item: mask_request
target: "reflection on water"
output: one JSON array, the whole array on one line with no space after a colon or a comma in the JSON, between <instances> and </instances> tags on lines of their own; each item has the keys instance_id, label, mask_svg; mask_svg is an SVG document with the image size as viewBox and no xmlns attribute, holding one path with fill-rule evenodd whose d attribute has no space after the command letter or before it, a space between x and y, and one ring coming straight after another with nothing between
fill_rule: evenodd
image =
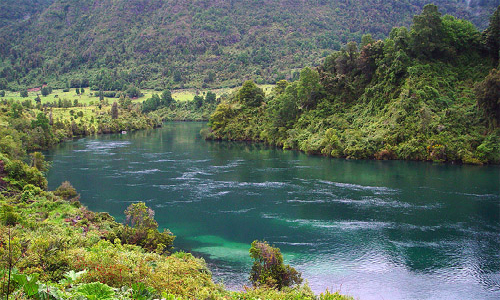
<instances>
[{"instance_id":1,"label":"reflection on water","mask_svg":"<svg viewBox=\"0 0 500 300\"><path fill-rule=\"evenodd\" d=\"M500 170L498 166L477 167L394 161L352 161L309 156L293 151L284 151L259 144L228 142L206 142L197 135L203 123L167 123L163 128L124 135L107 135L67 142L50 151L47 156L54 163L49 175L49 186L54 189L66 178L81 192L83 202L93 210L108 211L120 220L126 207L132 202L143 201L155 209L159 224L170 229L177 235L176 246L206 257L218 281L237 289L246 284L251 262L247 252L254 239L264 239L281 248L287 262L299 269L315 292L338 289L361 299L500 299Z\"/></svg>"}]
</instances>

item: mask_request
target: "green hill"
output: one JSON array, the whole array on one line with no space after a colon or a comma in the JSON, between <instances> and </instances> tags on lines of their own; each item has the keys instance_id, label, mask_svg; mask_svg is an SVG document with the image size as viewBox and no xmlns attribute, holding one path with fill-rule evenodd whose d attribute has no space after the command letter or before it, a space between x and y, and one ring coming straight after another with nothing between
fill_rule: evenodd
<instances>
[{"instance_id":1,"label":"green hill","mask_svg":"<svg viewBox=\"0 0 500 300\"><path fill-rule=\"evenodd\" d=\"M229 0L225 1L149 0L23 0L3 2L0 7L4 8L0 17L0 83L0 89L19 89L47 82L55 87L80 86L79 79L85 79L83 84L99 89L116 90L131 84L144 88L206 87L235 86L245 79L252 79L259 83L298 78L298 69L308 66L318 65L324 57L351 40L360 41L362 34L369 33L376 39L386 37L393 26L409 26L413 15L419 13L424 5L433 1L419 0L391 1L369 0L345 0L339 1L317 0ZM434 0L444 12L469 20L483 30L487 25L487 18L498 4L498 0Z\"/></svg>"},{"instance_id":2,"label":"green hill","mask_svg":"<svg viewBox=\"0 0 500 300\"><path fill-rule=\"evenodd\" d=\"M247 81L239 91L218 106L210 121L211 130L204 133L207 138L218 139L261 141L286 148L298 149L310 153L336 157L447 161L455 161L467 163L499 163L500 156L500 70L494 69L498 64L500 33L500 6L490 19L492 24L482 34L469 22L449 16L442 17L435 5L424 6L422 14L415 16L410 31L406 27L394 28L387 39L376 41L368 35L363 37L359 50L356 42L351 42L343 49L327 57L322 65L315 69L305 68L300 73L300 79L294 82L280 81L276 86L274 96L266 97L252 81Z\"/></svg>"}]
</instances>

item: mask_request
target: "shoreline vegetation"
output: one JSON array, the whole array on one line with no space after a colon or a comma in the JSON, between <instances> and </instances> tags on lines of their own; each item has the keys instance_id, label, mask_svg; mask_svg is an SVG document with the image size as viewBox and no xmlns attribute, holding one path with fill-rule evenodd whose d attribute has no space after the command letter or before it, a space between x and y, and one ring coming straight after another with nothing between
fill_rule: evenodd
<instances>
[{"instance_id":1,"label":"shoreline vegetation","mask_svg":"<svg viewBox=\"0 0 500 300\"><path fill-rule=\"evenodd\" d=\"M210 119L208 128L201 131L203 138L217 140L256 141L313 154L352 159L390 159L479 164L498 164L500 160L500 74L499 66L500 6L490 18L490 26L481 33L470 23L448 15L442 16L435 5L426 5L421 15L414 16L414 22L409 31L406 27L394 28L387 39L375 41L370 35L364 35L360 46L351 41L343 49L328 56L320 66L314 69L306 68L301 71L299 80L291 82L284 80L277 83L272 94L268 96L251 81L245 82L242 88L220 103Z\"/></svg>"},{"instance_id":2,"label":"shoreline vegetation","mask_svg":"<svg viewBox=\"0 0 500 300\"><path fill-rule=\"evenodd\" d=\"M132 204L125 212L126 224L117 223L108 213L92 212L80 203L80 196L69 182L64 182L54 191L48 191L45 174L50 166L38 150L46 149L70 138L100 134L157 128L165 118L202 120L214 110L217 102L215 94L209 92L190 101L174 101L169 91L159 95L153 95L142 103L124 95L111 103L107 98L91 103L64 99L49 101L45 98L17 100L4 98L0 100L0 296L12 299L259 299L352 299L337 293L325 292L319 296L314 294L306 284L300 286L300 274L281 260L266 271L259 262L266 255L281 257L280 251L264 242L258 251L254 250L252 255L257 263L253 275L255 286L246 288L242 291L231 291L215 283L205 261L182 251L171 253L175 236L168 231L159 232L153 211L141 203ZM170 101L169 105L157 110L149 108L163 101Z\"/></svg>"}]
</instances>

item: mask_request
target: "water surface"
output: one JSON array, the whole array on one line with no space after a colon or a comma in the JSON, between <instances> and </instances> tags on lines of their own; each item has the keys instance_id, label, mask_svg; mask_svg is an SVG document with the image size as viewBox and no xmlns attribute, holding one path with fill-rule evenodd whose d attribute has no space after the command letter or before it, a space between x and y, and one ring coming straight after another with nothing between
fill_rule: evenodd
<instances>
[{"instance_id":1,"label":"water surface","mask_svg":"<svg viewBox=\"0 0 500 300\"><path fill-rule=\"evenodd\" d=\"M47 157L54 162L48 177L50 189L55 189L63 180L69 180L82 195L82 202L92 210L109 212L119 220L123 220L123 212L131 202L143 201L155 210L158 223L176 233L176 248L188 250L206 258L217 280L236 290L246 284L251 262L247 250L254 239L266 240L282 249L286 262L299 269L314 291L337 290L361 299L500 299L500 168L496 166L466 166L396 161L353 161L310 156L294 151L285 151L259 144L204 141L198 134L204 123L166 123L163 128L120 135L105 135L66 142L48 152Z\"/></svg>"}]
</instances>

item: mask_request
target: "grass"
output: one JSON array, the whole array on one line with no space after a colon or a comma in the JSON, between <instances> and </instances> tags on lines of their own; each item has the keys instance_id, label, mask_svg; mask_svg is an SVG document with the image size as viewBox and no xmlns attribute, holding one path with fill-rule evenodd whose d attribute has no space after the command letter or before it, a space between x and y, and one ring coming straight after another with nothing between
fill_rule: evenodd
<instances>
[{"instance_id":1,"label":"grass","mask_svg":"<svg viewBox=\"0 0 500 300\"><path fill-rule=\"evenodd\" d=\"M95 96L97 92L87 88L83 94L76 94L74 87L68 92L63 92L63 89L54 89L50 95L43 97L40 91L36 92L29 92L27 97L21 97L19 92L13 92L7 91L3 98L8 99L12 99L17 101L34 100L39 95L43 104L50 102L58 101L58 99L66 99L71 101L78 100L79 104L91 105L92 104L99 100L99 98ZM235 88L223 88L202 90L198 89L186 89L172 90L172 95L175 100L180 102L191 101L197 95L204 95L209 91L213 92L219 97L225 94L231 94L240 87ZM140 90L144 94L143 96L133 100L133 102L142 102L151 97L154 93L159 95L163 92L152 90ZM267 84L265 85L257 85L268 95L270 94L274 86L274 85ZM117 98L112 98L104 97L111 103L117 100Z\"/></svg>"}]
</instances>

